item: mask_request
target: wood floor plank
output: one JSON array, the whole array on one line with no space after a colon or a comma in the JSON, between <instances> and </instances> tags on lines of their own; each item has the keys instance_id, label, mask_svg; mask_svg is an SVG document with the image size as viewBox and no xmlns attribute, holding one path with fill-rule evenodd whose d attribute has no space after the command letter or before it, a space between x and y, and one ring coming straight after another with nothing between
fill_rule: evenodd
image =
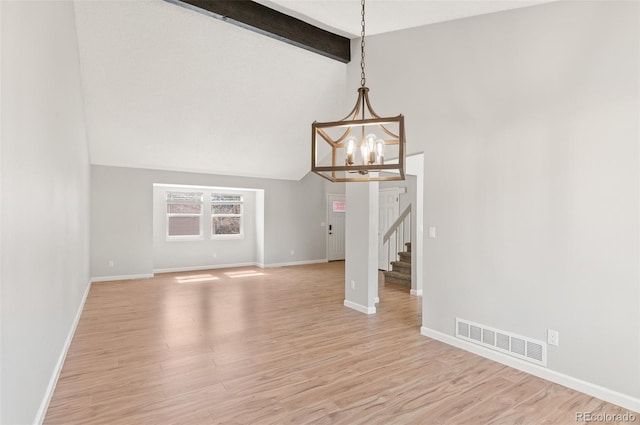
<instances>
[{"instance_id":1,"label":"wood floor plank","mask_svg":"<svg viewBox=\"0 0 640 425\"><path fill-rule=\"evenodd\" d=\"M389 285L379 287L381 302L375 315L365 315L344 307L344 262L266 269L249 267L161 274L153 278L96 284L92 286L45 419L45 424L184 425L236 424L429 425L531 425L576 423L576 411L624 415L626 410L420 335L421 299L409 295L406 288Z\"/></svg>"}]
</instances>

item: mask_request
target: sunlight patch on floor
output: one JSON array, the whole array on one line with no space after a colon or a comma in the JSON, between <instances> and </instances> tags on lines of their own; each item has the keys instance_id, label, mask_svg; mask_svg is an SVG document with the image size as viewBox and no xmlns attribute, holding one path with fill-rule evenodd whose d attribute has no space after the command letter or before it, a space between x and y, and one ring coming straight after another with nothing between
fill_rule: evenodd
<instances>
[{"instance_id":1,"label":"sunlight patch on floor","mask_svg":"<svg viewBox=\"0 0 640 425\"><path fill-rule=\"evenodd\" d=\"M212 281L219 280L219 277L214 276L210 274L202 274L198 275L193 275L179 276L175 277L178 283L191 283L208 281Z\"/></svg>"},{"instance_id":2,"label":"sunlight patch on floor","mask_svg":"<svg viewBox=\"0 0 640 425\"><path fill-rule=\"evenodd\" d=\"M266 275L265 273L256 271L254 270L249 270L249 271L227 272L224 274L231 278L252 277L258 276L262 276Z\"/></svg>"}]
</instances>

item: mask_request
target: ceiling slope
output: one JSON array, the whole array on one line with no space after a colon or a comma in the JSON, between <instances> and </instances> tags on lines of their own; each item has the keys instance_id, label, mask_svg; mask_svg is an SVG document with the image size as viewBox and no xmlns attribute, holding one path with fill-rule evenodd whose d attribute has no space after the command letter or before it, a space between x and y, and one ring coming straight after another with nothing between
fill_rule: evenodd
<instances>
[{"instance_id":1,"label":"ceiling slope","mask_svg":"<svg viewBox=\"0 0 640 425\"><path fill-rule=\"evenodd\" d=\"M310 170L310 130L312 121L340 115L345 97L346 65L342 63L160 0L138 1L116 1L107 2L81 1L75 4L91 160L93 164L299 180Z\"/></svg>"}]
</instances>

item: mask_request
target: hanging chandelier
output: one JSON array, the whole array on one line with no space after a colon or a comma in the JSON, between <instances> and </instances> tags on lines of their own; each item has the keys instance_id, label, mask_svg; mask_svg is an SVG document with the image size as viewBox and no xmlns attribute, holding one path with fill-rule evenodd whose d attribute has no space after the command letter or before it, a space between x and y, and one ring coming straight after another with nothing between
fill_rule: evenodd
<instances>
[{"instance_id":1,"label":"hanging chandelier","mask_svg":"<svg viewBox=\"0 0 640 425\"><path fill-rule=\"evenodd\" d=\"M343 120L330 122L313 122L312 127L312 171L333 182L385 181L396 180L404 180L405 150L404 116L401 114L395 117L381 117L375 113L369 100L369 89L366 85L365 66L365 0L361 0L361 85L358 89L358 96L355 106ZM391 174L380 175L380 172L387 172Z\"/></svg>"}]
</instances>

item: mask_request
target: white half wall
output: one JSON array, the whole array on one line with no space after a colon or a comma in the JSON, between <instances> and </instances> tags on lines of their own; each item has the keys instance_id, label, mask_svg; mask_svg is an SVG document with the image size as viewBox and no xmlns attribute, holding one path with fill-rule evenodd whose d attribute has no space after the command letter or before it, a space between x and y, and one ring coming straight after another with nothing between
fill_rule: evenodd
<instances>
[{"instance_id":1,"label":"white half wall","mask_svg":"<svg viewBox=\"0 0 640 425\"><path fill-rule=\"evenodd\" d=\"M443 23L367 38L367 77L374 106L380 114L405 113L408 153L425 152L424 227L436 226L436 239L425 238L423 285L423 328L453 336L456 316L546 342L548 329L560 331L560 345L548 347L548 369L640 400L640 308L639 259L640 205L639 116L640 3L635 1L559 1L542 5ZM349 66L350 81L356 87L360 70L356 62Z\"/></svg>"},{"instance_id":2,"label":"white half wall","mask_svg":"<svg viewBox=\"0 0 640 425\"><path fill-rule=\"evenodd\" d=\"M1 153L1 302L0 424L24 424L41 423L59 371L89 284L89 188L90 172L73 1L44 1L16 2L1 1L2 112Z\"/></svg>"}]
</instances>

